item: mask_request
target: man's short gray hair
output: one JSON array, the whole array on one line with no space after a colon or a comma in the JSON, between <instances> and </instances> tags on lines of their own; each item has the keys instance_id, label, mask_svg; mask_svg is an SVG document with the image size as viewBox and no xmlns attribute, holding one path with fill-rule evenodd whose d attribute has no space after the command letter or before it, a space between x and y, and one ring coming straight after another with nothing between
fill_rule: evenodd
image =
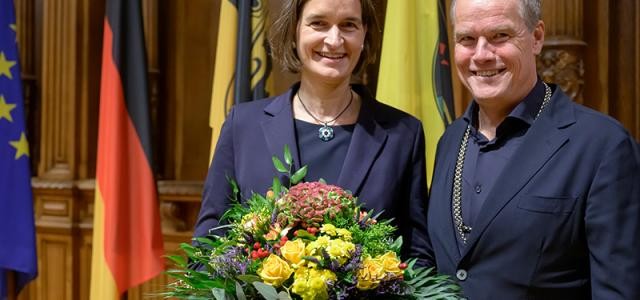
<instances>
[{"instance_id":1,"label":"man's short gray hair","mask_svg":"<svg viewBox=\"0 0 640 300\"><path fill-rule=\"evenodd\" d=\"M541 19L541 12L542 0L519 0L519 7L520 15L523 19L527 27L530 31L534 30L537 24ZM455 12L456 0L452 0L450 8L450 18L453 25L455 22Z\"/></svg>"}]
</instances>

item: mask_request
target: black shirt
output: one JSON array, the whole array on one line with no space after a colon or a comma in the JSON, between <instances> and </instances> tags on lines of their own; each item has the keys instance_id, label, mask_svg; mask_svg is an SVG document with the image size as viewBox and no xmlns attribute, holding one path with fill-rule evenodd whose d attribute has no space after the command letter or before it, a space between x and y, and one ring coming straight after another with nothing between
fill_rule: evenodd
<instances>
[{"instance_id":1,"label":"black shirt","mask_svg":"<svg viewBox=\"0 0 640 300\"><path fill-rule=\"evenodd\" d=\"M330 126L334 132L334 138L326 142L321 140L318 136L318 130L323 126L295 119L295 130L298 149L301 165L308 165L308 171L304 181L308 182L323 179L329 184L337 184L338 180L350 143L355 124L350 125Z\"/></svg>"},{"instance_id":2,"label":"black shirt","mask_svg":"<svg viewBox=\"0 0 640 300\"><path fill-rule=\"evenodd\" d=\"M478 131L478 113L479 107L476 101L472 102L463 116L464 120L471 124L471 127L467 150L463 167L462 197L461 202L463 219L465 224L473 227L476 219L485 201L490 201L487 197L496 183L497 179L513 155L522 143L525 135L529 128L533 123L543 101L545 93L545 86L539 79L531 92L513 110L496 129L496 137L490 141ZM458 234L460 252L464 246Z\"/></svg>"}]
</instances>

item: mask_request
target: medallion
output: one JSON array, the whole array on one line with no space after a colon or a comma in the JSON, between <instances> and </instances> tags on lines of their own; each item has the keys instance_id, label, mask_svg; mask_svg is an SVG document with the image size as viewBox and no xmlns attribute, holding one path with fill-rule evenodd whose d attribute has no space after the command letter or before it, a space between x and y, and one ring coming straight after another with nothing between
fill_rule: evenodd
<instances>
[{"instance_id":1,"label":"medallion","mask_svg":"<svg viewBox=\"0 0 640 300\"><path fill-rule=\"evenodd\" d=\"M318 138L325 142L332 140L334 137L334 132L332 128L330 127L325 123L323 126L318 129Z\"/></svg>"}]
</instances>

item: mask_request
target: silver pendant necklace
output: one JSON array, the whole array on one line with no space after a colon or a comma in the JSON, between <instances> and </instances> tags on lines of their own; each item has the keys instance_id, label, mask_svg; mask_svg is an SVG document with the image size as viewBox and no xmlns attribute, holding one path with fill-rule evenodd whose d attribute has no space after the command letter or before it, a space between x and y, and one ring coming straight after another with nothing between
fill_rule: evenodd
<instances>
[{"instance_id":1,"label":"silver pendant necklace","mask_svg":"<svg viewBox=\"0 0 640 300\"><path fill-rule=\"evenodd\" d=\"M353 100L353 92L349 89L350 95L350 99L348 103L342 111L332 119L328 121L322 121L315 116L308 110L300 96L300 92L297 93L297 96L302 106L306 113L314 119L314 120L322 125L318 130L318 138L324 142L328 142L334 138L334 132L332 127L328 126L328 124L333 122L337 120L350 106Z\"/></svg>"},{"instance_id":2,"label":"silver pendant necklace","mask_svg":"<svg viewBox=\"0 0 640 300\"><path fill-rule=\"evenodd\" d=\"M454 178L452 196L452 205L454 224L463 244L466 244L468 234L472 232L472 227L465 224L462 215L461 199L462 197L462 181L463 169L471 126L472 125L468 124L462 139L457 157L454 173ZM552 92L550 87L545 83L543 82L545 89L545 94L541 105L533 121L537 119L543 110L548 104L550 100Z\"/></svg>"}]
</instances>

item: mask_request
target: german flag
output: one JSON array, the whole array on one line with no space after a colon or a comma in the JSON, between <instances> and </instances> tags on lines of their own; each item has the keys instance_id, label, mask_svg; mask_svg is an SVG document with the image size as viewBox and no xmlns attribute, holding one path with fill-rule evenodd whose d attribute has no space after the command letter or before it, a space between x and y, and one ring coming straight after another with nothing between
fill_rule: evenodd
<instances>
[{"instance_id":1,"label":"german flag","mask_svg":"<svg viewBox=\"0 0 640 300\"><path fill-rule=\"evenodd\" d=\"M429 183L432 175L437 143L445 128L452 120L454 116L450 66L445 16L444 1L403 0L401 1L388 1L387 5L378 82L376 97L381 101L410 113L423 122L425 130L427 173Z\"/></svg>"},{"instance_id":2,"label":"german flag","mask_svg":"<svg viewBox=\"0 0 640 300\"><path fill-rule=\"evenodd\" d=\"M152 165L146 57L140 0L107 0L104 30L98 142L97 167L95 195L93 245L91 283L91 299L117 299L128 290L160 274L164 270L162 237L160 227L157 193Z\"/></svg>"}]
</instances>

